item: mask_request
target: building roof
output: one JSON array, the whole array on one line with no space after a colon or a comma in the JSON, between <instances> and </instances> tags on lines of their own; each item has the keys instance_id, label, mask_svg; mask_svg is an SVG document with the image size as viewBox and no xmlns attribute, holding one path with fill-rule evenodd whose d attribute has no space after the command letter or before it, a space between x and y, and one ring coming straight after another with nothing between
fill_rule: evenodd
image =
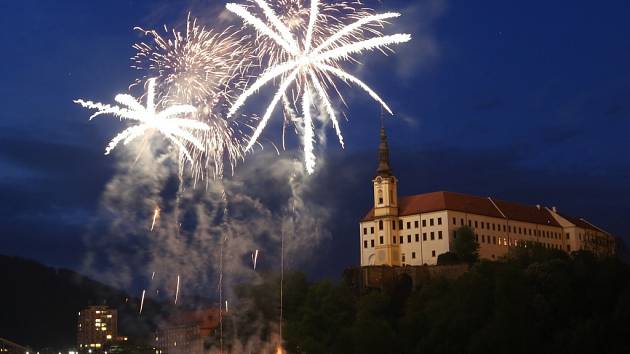
<instances>
[{"instance_id":1,"label":"building roof","mask_svg":"<svg viewBox=\"0 0 630 354\"><path fill-rule=\"evenodd\" d=\"M445 210L449 210L498 218L507 218L511 220L534 223L543 225L560 226L552 216L549 211L541 207L509 202L492 198L487 198L466 194L444 191L427 193L409 196L404 196L399 198L399 216L404 216ZM374 220L374 209L372 208L365 216L362 221Z\"/></svg>"},{"instance_id":2,"label":"building roof","mask_svg":"<svg viewBox=\"0 0 630 354\"><path fill-rule=\"evenodd\" d=\"M582 218L578 218L559 213L558 213L560 216L576 226L580 228L587 229L595 231L601 231L605 233L607 233L603 230L598 228L592 224Z\"/></svg>"},{"instance_id":3,"label":"building roof","mask_svg":"<svg viewBox=\"0 0 630 354\"><path fill-rule=\"evenodd\" d=\"M508 219L518 221L533 223L541 225L557 226L557 227L561 226L555 219L547 209L539 205L535 206L511 202L491 198L494 203L497 207Z\"/></svg>"}]
</instances>

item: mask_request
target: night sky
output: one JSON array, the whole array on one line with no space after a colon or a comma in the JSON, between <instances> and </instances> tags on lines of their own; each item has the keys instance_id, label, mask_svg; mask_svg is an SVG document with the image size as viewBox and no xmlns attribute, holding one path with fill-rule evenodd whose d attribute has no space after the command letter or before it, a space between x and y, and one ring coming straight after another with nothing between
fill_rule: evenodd
<instances>
[{"instance_id":1,"label":"night sky","mask_svg":"<svg viewBox=\"0 0 630 354\"><path fill-rule=\"evenodd\" d=\"M364 57L356 72L391 104L396 116L386 121L395 173L399 179L401 195L448 190L535 204L553 205L568 214L583 217L619 236L629 238L630 172L630 14L627 0L589 1L384 1L376 9L401 11L404 16L386 31L410 32L414 38L411 44L397 49L397 55ZM86 1L82 0L44 1L25 0L0 2L0 108L0 254L22 256L55 266L78 267L84 251L83 234L94 221L102 189L113 174L114 158L102 154L109 137L122 126L111 118L88 123L89 113L71 102L81 96L109 103L116 92L124 91L138 74L129 68L132 44L140 38L133 26L149 28L181 24L189 10L210 26L217 20L223 1ZM342 150L331 136L325 150L326 166L312 181L321 187L320 199L334 212L330 227L333 237L323 243L321 256L313 260L311 272L318 276L337 276L344 267L358 264L358 221L371 204L371 179L375 171L380 108L359 90L346 90L348 121L342 124L347 149ZM279 129L267 129L265 137L279 142ZM293 144L290 149L299 157L299 147Z\"/></svg>"}]
</instances>

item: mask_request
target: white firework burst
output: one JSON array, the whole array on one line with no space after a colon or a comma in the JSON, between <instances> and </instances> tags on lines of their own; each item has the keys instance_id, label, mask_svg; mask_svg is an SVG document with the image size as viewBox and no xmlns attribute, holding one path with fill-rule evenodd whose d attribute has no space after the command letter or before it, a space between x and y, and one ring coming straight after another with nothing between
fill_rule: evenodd
<instances>
[{"instance_id":1,"label":"white firework burst","mask_svg":"<svg viewBox=\"0 0 630 354\"><path fill-rule=\"evenodd\" d=\"M412 37L408 34L383 35L374 28L384 25L387 20L399 17L399 13L372 14L366 11L354 12L349 18L351 23L345 24L344 20L332 15L331 5L321 5L318 0L311 0L307 18L303 17L304 11L298 6L302 0L282 0L289 5L296 5L297 11L292 15L281 19L265 0L252 0L262 13L262 17L258 17L252 13L248 7L233 3L226 4L227 10L242 18L245 24L254 28L259 36L268 38L268 46L261 46L260 51L269 59L269 67L239 97L230 108L229 116L235 114L245 103L247 99L268 83L279 79L279 87L249 141L246 150L251 149L263 131L280 100L286 101L286 95L291 86L298 86L296 91L302 102L302 125L305 161L307 171L312 174L315 165L313 120L310 111L312 107L321 107L331 121L341 145L345 146L338 119L327 91L332 86L341 97L334 83L334 78L339 79L347 84L354 84L363 90L391 114L391 110L383 100L364 82L341 68L340 63L354 60L352 56L375 50L387 50L390 45L408 42Z\"/></svg>"},{"instance_id":2,"label":"white firework burst","mask_svg":"<svg viewBox=\"0 0 630 354\"><path fill-rule=\"evenodd\" d=\"M196 131L206 131L210 129L208 125L197 120L180 117L196 113L196 108L190 105L171 105L160 111L156 111L155 94L155 79L149 79L146 97L146 107L132 96L127 94L119 94L115 96L115 101L124 107L99 103L91 101L85 101L80 99L73 101L86 108L98 110L89 119L105 114L110 114L121 119L126 119L138 122L138 124L124 130L113 138L105 149L106 156L121 142L125 145L138 138L156 131L160 133L176 146L192 164L193 160L187 145L191 145L202 151L205 149L204 144L192 133Z\"/></svg>"}]
</instances>

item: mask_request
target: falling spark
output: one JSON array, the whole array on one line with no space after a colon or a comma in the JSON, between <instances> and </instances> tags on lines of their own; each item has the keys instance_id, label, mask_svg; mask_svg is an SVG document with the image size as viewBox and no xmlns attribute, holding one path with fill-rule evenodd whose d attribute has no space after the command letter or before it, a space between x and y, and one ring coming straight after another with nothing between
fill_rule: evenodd
<instances>
[{"instance_id":1,"label":"falling spark","mask_svg":"<svg viewBox=\"0 0 630 354\"><path fill-rule=\"evenodd\" d=\"M145 296L145 291L147 290L143 290L141 300L139 314L141 314L143 309L143 307Z\"/></svg>"},{"instance_id":2,"label":"falling spark","mask_svg":"<svg viewBox=\"0 0 630 354\"><path fill-rule=\"evenodd\" d=\"M177 305L179 293L180 285L180 275L177 275L177 278L176 291L174 304Z\"/></svg>"},{"instance_id":3,"label":"falling spark","mask_svg":"<svg viewBox=\"0 0 630 354\"><path fill-rule=\"evenodd\" d=\"M225 304L225 311L227 314L228 310L228 302L226 299Z\"/></svg>"},{"instance_id":4,"label":"falling spark","mask_svg":"<svg viewBox=\"0 0 630 354\"><path fill-rule=\"evenodd\" d=\"M256 270L257 262L258 255L259 251L260 250L256 249L255 252L252 253L252 255L253 269Z\"/></svg>"},{"instance_id":5,"label":"falling spark","mask_svg":"<svg viewBox=\"0 0 630 354\"><path fill-rule=\"evenodd\" d=\"M151 280L154 280L155 274L157 272L153 271L152 273Z\"/></svg>"},{"instance_id":6,"label":"falling spark","mask_svg":"<svg viewBox=\"0 0 630 354\"><path fill-rule=\"evenodd\" d=\"M280 100L285 98L290 87L295 83L297 95L302 94L303 138L306 170L310 173L314 172L315 158L313 151L314 129L309 107L314 106L325 113L331 121L342 148L344 143L337 117L326 88L333 87L343 100L333 80L333 76L347 84L354 84L363 90L392 115L391 108L365 83L341 68L341 62L356 61L353 56L365 52L377 50L389 50L388 46L408 42L412 37L408 34L383 35L375 29L383 24L385 20L399 17L400 13L369 14L365 12L350 17L354 22L341 26L342 21L333 16L330 5L320 5L319 0L311 0L307 20L303 18L304 10L297 11L297 15L287 18L280 18L265 0L251 0L262 12L266 21L250 12L250 8L234 3L227 3L226 9L241 18L245 24L255 29L259 38L266 38L268 46L262 46L260 55L269 58L269 65L253 83L236 100L229 111L228 117L236 113L250 97L268 83L279 79L279 87L244 150L250 150L258 140ZM301 9L302 0L282 0L279 7L284 7ZM341 8L346 3L339 3Z\"/></svg>"},{"instance_id":7,"label":"falling spark","mask_svg":"<svg viewBox=\"0 0 630 354\"><path fill-rule=\"evenodd\" d=\"M160 215L160 208L156 206L153 217L151 227L151 229L149 230L153 231L156 221L157 220L159 219ZM152 281L155 274L155 272L153 272L152 277Z\"/></svg>"},{"instance_id":8,"label":"falling spark","mask_svg":"<svg viewBox=\"0 0 630 354\"><path fill-rule=\"evenodd\" d=\"M165 27L163 33L153 30L135 29L140 31L147 37L146 41L135 44L136 53L132 58L134 68L142 71L144 76L132 85L138 85L149 77L159 77L165 103L172 104L184 102L199 108L196 114L197 118L206 123L209 129L196 135L201 140L205 149L191 152L194 159L193 172L195 179L203 179L207 173L220 178L223 174L225 159L233 169L236 162L243 157L243 145L247 134L242 131L240 122L233 119L225 119L225 113L238 92L242 91L247 79L243 74L251 65L254 58L250 47L237 32L229 28L222 32L215 32L201 25L189 14L187 21L185 32Z\"/></svg>"},{"instance_id":9,"label":"falling spark","mask_svg":"<svg viewBox=\"0 0 630 354\"><path fill-rule=\"evenodd\" d=\"M192 133L196 131L206 131L211 128L206 124L193 119L179 118L180 115L192 114L196 112L195 106L187 105L172 105L159 112L156 111L155 94L155 79L148 79L147 103L145 108L133 96L126 94L119 94L115 96L115 101L126 107L115 106L78 99L74 102L86 108L98 110L90 118L90 120L100 115L111 114L122 119L135 120L140 124L125 129L111 140L105 151L106 156L121 142L125 145L139 137L154 131L158 131L172 142L192 163L192 156L185 144L190 144L204 152L204 144Z\"/></svg>"}]
</instances>

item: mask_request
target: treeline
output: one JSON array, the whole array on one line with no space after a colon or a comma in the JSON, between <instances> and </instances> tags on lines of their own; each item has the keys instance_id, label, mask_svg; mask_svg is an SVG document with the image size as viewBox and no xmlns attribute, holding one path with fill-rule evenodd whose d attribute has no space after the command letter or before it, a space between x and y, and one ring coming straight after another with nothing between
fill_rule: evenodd
<instances>
[{"instance_id":1,"label":"treeline","mask_svg":"<svg viewBox=\"0 0 630 354\"><path fill-rule=\"evenodd\" d=\"M587 252L578 252L570 256L563 252L539 248L516 248L504 260L493 262L483 261L472 264L469 272L455 280L434 279L412 288L408 279L393 282L382 289L362 289L349 281L342 281L337 284L329 281L309 282L300 272L284 276L283 335L288 353L423 353L630 353L630 266L614 258L600 259ZM263 284L240 287L239 294L243 308L251 308L232 320L240 338L255 335L270 336L278 322L279 279L270 276Z\"/></svg>"}]
</instances>

